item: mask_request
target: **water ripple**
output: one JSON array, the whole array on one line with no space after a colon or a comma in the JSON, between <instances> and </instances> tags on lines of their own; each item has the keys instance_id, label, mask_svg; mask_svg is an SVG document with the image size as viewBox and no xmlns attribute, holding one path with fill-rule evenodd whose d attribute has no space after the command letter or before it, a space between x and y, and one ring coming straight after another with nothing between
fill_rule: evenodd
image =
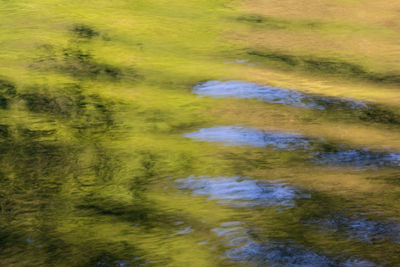
<instances>
[{"instance_id":1,"label":"water ripple","mask_svg":"<svg viewBox=\"0 0 400 267\"><path fill-rule=\"evenodd\" d=\"M212 200L218 200L222 203L232 206L246 207L267 206L294 207L294 200L301 198L309 198L309 195L285 183L277 182L261 182L248 179L244 179L238 176L234 177L225 177L209 178L205 176L203 177L194 177L190 177L176 180L179 184L178 188L191 190L193 195L206 196Z\"/></svg>"},{"instance_id":2,"label":"water ripple","mask_svg":"<svg viewBox=\"0 0 400 267\"><path fill-rule=\"evenodd\" d=\"M241 222L221 224L220 228L214 228L213 231L219 237L223 238L226 242L227 249L224 256L232 261L245 263L251 266L263 266L267 265L278 266L301 267L327 266L328 267L372 267L377 265L370 261L354 257L342 257L330 258L322 253L312 250L300 244L297 244L290 240L279 240L257 241L254 237L256 231L245 228Z\"/></svg>"},{"instance_id":3,"label":"water ripple","mask_svg":"<svg viewBox=\"0 0 400 267\"><path fill-rule=\"evenodd\" d=\"M257 147L268 147L279 150L284 150L303 149L310 148L310 141L301 135L296 133L285 133L274 131L262 131L252 128L237 126L216 126L218 127L207 128L203 128L195 132L184 134L184 136L190 138L202 141L215 142L221 142L230 145L241 145Z\"/></svg>"},{"instance_id":4,"label":"water ripple","mask_svg":"<svg viewBox=\"0 0 400 267\"><path fill-rule=\"evenodd\" d=\"M280 104L297 107L311 108L323 110L333 106L355 109L366 108L366 104L360 101L349 99L341 99L329 97L324 97L300 92L295 90L271 87L269 86L246 82L238 81L208 81L196 85L193 89L193 92L202 96L209 96L219 98L234 98L241 99L239 98L250 99L255 98L261 101Z\"/></svg>"}]
</instances>

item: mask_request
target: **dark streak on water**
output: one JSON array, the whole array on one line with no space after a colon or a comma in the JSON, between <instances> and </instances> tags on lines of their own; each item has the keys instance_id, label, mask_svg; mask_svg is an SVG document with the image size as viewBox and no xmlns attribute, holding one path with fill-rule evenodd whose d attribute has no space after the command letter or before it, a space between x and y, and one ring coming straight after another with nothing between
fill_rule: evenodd
<instances>
[{"instance_id":1,"label":"dark streak on water","mask_svg":"<svg viewBox=\"0 0 400 267\"><path fill-rule=\"evenodd\" d=\"M317 226L319 229L331 231L337 233L346 233L349 238L362 242L373 243L383 242L387 241L393 243L400 244L400 224L394 221L388 222L387 221L375 220L370 219L361 214L355 214L349 217L339 213L340 214L330 214L329 216L313 220L309 223Z\"/></svg>"},{"instance_id":2,"label":"dark streak on water","mask_svg":"<svg viewBox=\"0 0 400 267\"><path fill-rule=\"evenodd\" d=\"M339 76L354 79L359 79L371 82L391 84L399 84L400 80L398 73L390 73L370 72L362 66L350 62L338 60L333 58L317 57L309 55L302 55L304 56L288 54L270 50L265 50L263 51L248 51L249 55L255 56L259 59L265 59L264 63L280 68L284 68L286 70L296 70L310 72L314 74L318 73L324 75L331 75L335 77Z\"/></svg>"},{"instance_id":3,"label":"dark streak on water","mask_svg":"<svg viewBox=\"0 0 400 267\"><path fill-rule=\"evenodd\" d=\"M373 167L373 168L389 166L400 167L400 154L393 152L384 152L374 151L366 148L356 149L347 148L342 146L342 148L339 147L336 151L320 151L316 152L316 162L320 164L337 165L344 165L354 167Z\"/></svg>"}]
</instances>

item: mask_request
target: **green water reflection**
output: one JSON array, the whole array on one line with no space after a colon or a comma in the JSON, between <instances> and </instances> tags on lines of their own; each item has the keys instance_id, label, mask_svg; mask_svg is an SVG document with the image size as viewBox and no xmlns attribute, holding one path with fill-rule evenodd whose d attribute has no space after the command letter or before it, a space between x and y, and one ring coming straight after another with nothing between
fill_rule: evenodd
<instances>
[{"instance_id":1,"label":"green water reflection","mask_svg":"<svg viewBox=\"0 0 400 267\"><path fill-rule=\"evenodd\" d=\"M116 7L100 0L108 12L98 13L82 3L56 2L61 5L26 3L22 6L5 2L4 24L15 30L4 31L2 39L8 56L1 64L0 98L0 266L294 266L397 266L400 262L399 168L394 163L366 169L345 165L316 164L304 150L338 151L341 146L356 147L360 151L370 143L361 139L363 132L348 133L346 129L336 135L362 140L366 146L344 143L339 138L314 144L309 140L320 140L317 132L308 138L291 137L279 145L293 145L293 149L275 149L283 135L278 133L273 140L255 140L269 145L246 146L246 134L228 146L223 144L230 132L213 140L191 140L184 135L203 129L244 123L238 114L229 117L220 108L241 108L249 127L278 131L276 124L291 125L301 131L307 127L329 132L333 123L383 131L394 137L380 148L385 151L398 134L399 117L395 107L381 103L356 111L343 104L336 110L320 99L328 107L319 110L307 109L302 105L293 107L247 99L221 99L201 98L191 92L192 87L202 81L218 79L228 74L240 78L235 66L228 70L223 61L242 50L218 40L223 31L217 24L228 23L220 17L228 11L227 1L204 2L198 11L192 2L172 1L183 13L171 15L169 3L153 3L152 9L143 1L117 1ZM325 59L319 70L317 59L283 54L251 52L243 54L292 65L276 68L343 76L378 84L397 84L395 75L368 72L364 67ZM14 20L28 15L39 28L48 31L44 36ZM53 29L37 14L44 14L57 23ZM140 21L132 31L130 18L134 15ZM255 123L250 115L258 112L264 117ZM164 27L165 22L168 29L183 29L171 35ZM197 24L188 25L195 17L199 17ZM78 20L94 23L101 20L96 27ZM246 18L229 23L246 23ZM104 22L103 18L114 19L114 23ZM65 10L71 11L73 15L65 15ZM92 14L81 20L82 14ZM197 38L199 43L187 42ZM114 30L119 25L123 31Z\"/></svg>"}]
</instances>

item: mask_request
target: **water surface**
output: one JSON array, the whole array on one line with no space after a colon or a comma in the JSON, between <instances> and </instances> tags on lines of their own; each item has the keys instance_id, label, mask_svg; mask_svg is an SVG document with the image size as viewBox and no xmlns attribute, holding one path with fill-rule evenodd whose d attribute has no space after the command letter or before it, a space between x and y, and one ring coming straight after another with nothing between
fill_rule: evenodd
<instances>
[{"instance_id":1,"label":"water surface","mask_svg":"<svg viewBox=\"0 0 400 267\"><path fill-rule=\"evenodd\" d=\"M321 22L286 19L288 23L262 16L262 24L278 24L267 31L251 30L236 19L242 12L233 1L110 1L22 0L1 2L0 105L0 266L99 266L177 266L400 266L399 211L400 178L398 169L400 153L389 148L394 147L400 121L396 106L397 90L386 86L400 83L388 81L399 76L371 70L353 62L359 57L330 60L320 56L262 51L257 54L246 36L246 48L225 34L227 29L234 29L233 36L238 37L262 33L278 30L282 34L304 31L308 27L316 29L307 33L335 32L335 24L329 23L321 29ZM282 75L271 75L271 84L279 84L280 79L299 88L318 85L328 94L345 96L337 98L249 82L224 80L206 81L212 77L235 77L249 80L274 72L276 66ZM302 126L324 132L345 143L341 144L302 134ZM278 119L286 126L295 119L293 132L269 128L268 121ZM228 107L235 111L220 114L225 101L207 101L206 96L218 98L235 98L229 104L246 104ZM388 148L374 150L365 145L353 147L349 144L356 139L362 144L367 132L371 134L367 143ZM255 107L262 118L236 121L236 112L254 115ZM372 99L368 103L349 98L347 88L364 99ZM354 126L352 133L343 127L332 133L331 124ZM368 27L364 31L379 41L387 35L377 34ZM346 8L357 5L356 1L346 1ZM268 1L273 5L297 1ZM380 143L379 132L390 138ZM228 126L237 123L261 127ZM223 126L204 128L217 122ZM237 58L232 65L222 63ZM337 53L339 58L349 54Z\"/></svg>"},{"instance_id":2,"label":"water surface","mask_svg":"<svg viewBox=\"0 0 400 267\"><path fill-rule=\"evenodd\" d=\"M289 150L310 148L310 144L308 139L296 133L287 133L275 131L263 131L253 128L237 126L215 126L217 127L203 128L191 133L184 134L183 136L202 141L215 142L223 143L229 145L240 145L258 147L268 147L279 150Z\"/></svg>"},{"instance_id":3,"label":"water surface","mask_svg":"<svg viewBox=\"0 0 400 267\"><path fill-rule=\"evenodd\" d=\"M202 177L191 177L176 180L179 184L178 188L191 190L193 195L206 196L210 199L214 200L218 200L229 205L249 207L260 206L272 206L293 207L295 198L296 199L309 197L309 195L285 183L277 181L262 181L264 182L243 178L238 176L234 177L223 177L211 178L204 176Z\"/></svg>"},{"instance_id":4,"label":"water surface","mask_svg":"<svg viewBox=\"0 0 400 267\"><path fill-rule=\"evenodd\" d=\"M400 226L399 222L391 221L386 221L370 219L362 214L354 214L351 216L346 216L343 214L335 213L311 222L318 228L338 233L342 233L346 235L350 238L362 242L366 242L371 244L375 242L385 242L385 241L397 244L400 244Z\"/></svg>"},{"instance_id":5,"label":"water surface","mask_svg":"<svg viewBox=\"0 0 400 267\"><path fill-rule=\"evenodd\" d=\"M328 143L322 139L309 138L300 134L280 131L265 131L254 128L238 126L217 126L209 128L202 128L197 131L185 134L182 136L201 141L215 142L227 145L239 146L260 147L270 148L276 150L298 151L309 154L309 156L313 158L313 162L317 164L335 166L345 166L359 168L400 167L400 153L396 152L391 152L379 151L367 148L353 148L347 145Z\"/></svg>"},{"instance_id":6,"label":"water surface","mask_svg":"<svg viewBox=\"0 0 400 267\"><path fill-rule=\"evenodd\" d=\"M225 98L250 99L254 98L266 102L286 105L296 107L310 108L323 110L329 107L356 109L367 108L366 104L360 101L356 100L333 98L319 96L290 89L279 88L253 83L238 81L209 81L198 84L193 88L193 92L201 96L209 96L219 98Z\"/></svg>"}]
</instances>

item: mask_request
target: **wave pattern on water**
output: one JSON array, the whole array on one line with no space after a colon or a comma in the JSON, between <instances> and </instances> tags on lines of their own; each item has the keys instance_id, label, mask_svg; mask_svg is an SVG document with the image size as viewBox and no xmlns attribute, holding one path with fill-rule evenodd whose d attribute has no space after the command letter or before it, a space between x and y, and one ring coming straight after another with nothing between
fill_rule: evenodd
<instances>
[{"instance_id":1,"label":"wave pattern on water","mask_svg":"<svg viewBox=\"0 0 400 267\"><path fill-rule=\"evenodd\" d=\"M393 222L389 222L378 220L373 220L366 217L361 214L356 214L352 216L348 217L339 214L335 214L326 218L324 218L312 221L312 223L318 224L318 228L325 230L332 231L336 233L345 233L352 239L357 240L363 242L371 243L387 241L396 243L400 245L400 225Z\"/></svg>"},{"instance_id":2,"label":"wave pattern on water","mask_svg":"<svg viewBox=\"0 0 400 267\"><path fill-rule=\"evenodd\" d=\"M214 142L219 142L228 145L260 147L265 147L277 150L300 150L309 152L313 150L312 155L315 163L335 166L366 167L375 168L389 166L396 167L400 167L400 153L394 152L375 151L367 148L360 148L356 149L343 145L329 146L329 150L326 150L325 143L322 139L316 139L308 138L297 133L290 133L274 131L263 131L252 128L239 126L217 126L209 128L203 128L191 133L184 134L183 136L201 141Z\"/></svg>"},{"instance_id":3,"label":"wave pattern on water","mask_svg":"<svg viewBox=\"0 0 400 267\"><path fill-rule=\"evenodd\" d=\"M309 140L297 133L283 133L275 131L262 131L252 128L237 126L216 126L218 127L207 128L203 128L195 132L184 134L185 137L196 139L201 141L216 142L220 142L231 145L241 145L257 147L268 147L280 150L289 150L310 148L310 144Z\"/></svg>"},{"instance_id":4,"label":"wave pattern on water","mask_svg":"<svg viewBox=\"0 0 400 267\"><path fill-rule=\"evenodd\" d=\"M285 183L275 182L261 182L248 179L244 179L238 176L234 177L226 177L210 178L205 176L203 177L194 177L190 177L176 180L179 184L178 188L191 190L193 195L206 196L212 200L218 200L222 203L234 206L244 207L269 206L294 207L294 199L309 198L309 195Z\"/></svg>"},{"instance_id":5,"label":"wave pattern on water","mask_svg":"<svg viewBox=\"0 0 400 267\"><path fill-rule=\"evenodd\" d=\"M314 251L299 244L294 243L289 240L272 240L260 242L256 240L252 237L254 230L246 229L241 222L230 222L221 224L221 227L213 229L216 235L223 238L226 242L227 249L224 256L232 261L241 262L255 266L263 266L265 265L299 267L310 266L348 267L352 266L361 267L372 267L377 265L370 261L357 258L356 257L331 259L321 253Z\"/></svg>"},{"instance_id":6,"label":"wave pattern on water","mask_svg":"<svg viewBox=\"0 0 400 267\"><path fill-rule=\"evenodd\" d=\"M289 89L277 88L259 84L239 81L208 81L198 84L193 88L193 92L202 96L208 96L220 98L227 98L225 97L241 99L240 98L250 99L255 98L261 101L280 104L297 107L311 108L323 110L330 106L335 106L353 109L367 108L366 104L360 101L348 99L341 99L324 97L305 93Z\"/></svg>"},{"instance_id":7,"label":"wave pattern on water","mask_svg":"<svg viewBox=\"0 0 400 267\"><path fill-rule=\"evenodd\" d=\"M316 153L316 162L320 164L340 165L344 165L356 167L375 167L396 166L400 167L400 154L393 152L382 152L374 151L367 149L359 149L343 148L332 152L328 152L322 151Z\"/></svg>"}]
</instances>

